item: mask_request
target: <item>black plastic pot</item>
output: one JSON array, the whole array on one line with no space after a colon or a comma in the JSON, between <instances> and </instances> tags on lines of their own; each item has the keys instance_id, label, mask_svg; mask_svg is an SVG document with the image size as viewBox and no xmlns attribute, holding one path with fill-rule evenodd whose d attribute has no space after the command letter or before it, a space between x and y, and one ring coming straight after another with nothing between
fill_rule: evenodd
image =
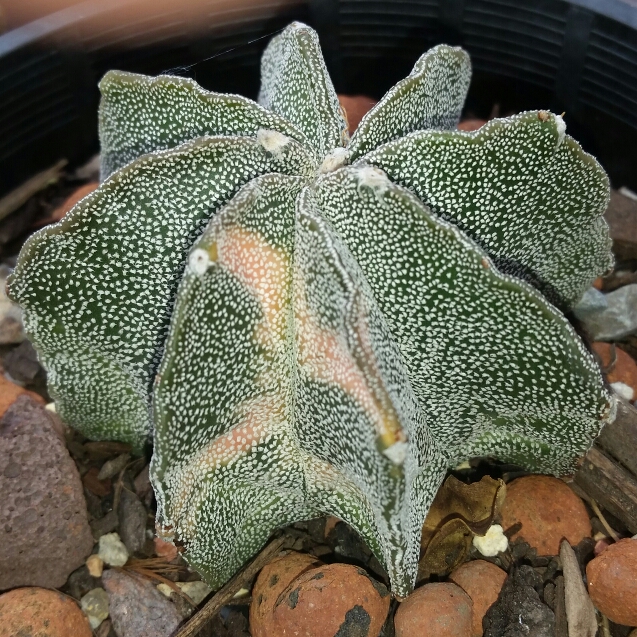
<instances>
[{"instance_id":1,"label":"black plastic pot","mask_svg":"<svg viewBox=\"0 0 637 637\"><path fill-rule=\"evenodd\" d=\"M463 45L471 54L475 72L466 111L486 118L496 102L501 113L537 108L565 111L569 131L604 164L615 186L625 185L637 191L637 0L427 0L312 0L282 9L279 4L261 9L249 17L215 16L215 29L208 34L181 38L166 27L165 20L180 24L180 8L160 23L151 16L136 24L121 25L126 40L119 42L111 29L109 45L95 35L103 10L99 0L89 0L75 9L65 10L0 36L0 197L39 170L64 157L76 165L97 150L97 82L107 69L116 68L154 74L183 65L197 64L181 73L195 77L205 88L256 96L259 78L259 57L270 35L296 18L316 27L338 92L379 97L394 83L409 72L418 55L439 42ZM68 34L73 34L73 47L60 45ZM88 23L94 25L90 36L80 35ZM214 1L209 12L214 16Z\"/></svg>"}]
</instances>

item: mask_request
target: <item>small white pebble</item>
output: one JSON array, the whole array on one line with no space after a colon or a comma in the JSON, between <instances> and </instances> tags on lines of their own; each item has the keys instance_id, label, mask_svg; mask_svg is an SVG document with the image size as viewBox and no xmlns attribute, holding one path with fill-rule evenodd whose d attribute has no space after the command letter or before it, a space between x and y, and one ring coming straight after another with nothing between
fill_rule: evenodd
<instances>
[{"instance_id":1,"label":"small white pebble","mask_svg":"<svg viewBox=\"0 0 637 637\"><path fill-rule=\"evenodd\" d=\"M99 547L98 556L107 564L111 566L124 566L128 560L129 554L118 533L114 532L100 536L99 543Z\"/></svg>"},{"instance_id":2,"label":"small white pebble","mask_svg":"<svg viewBox=\"0 0 637 637\"><path fill-rule=\"evenodd\" d=\"M55 402L51 402L47 404L46 403L45 409L54 413L56 413L56 406Z\"/></svg>"},{"instance_id":3,"label":"small white pebble","mask_svg":"<svg viewBox=\"0 0 637 637\"><path fill-rule=\"evenodd\" d=\"M632 401L634 398L634 392L633 388L624 383L620 382L611 383L611 387L614 391L618 395L628 401Z\"/></svg>"},{"instance_id":4,"label":"small white pebble","mask_svg":"<svg viewBox=\"0 0 637 637\"><path fill-rule=\"evenodd\" d=\"M472 468L471 467L469 461L470 460L465 460L456 466L454 470L459 471Z\"/></svg>"},{"instance_id":5,"label":"small white pebble","mask_svg":"<svg viewBox=\"0 0 637 637\"><path fill-rule=\"evenodd\" d=\"M485 556L491 557L495 556L499 553L505 551L508 547L508 540L504 533L501 525L495 524L490 527L484 536L474 536L473 540L473 544L480 553Z\"/></svg>"},{"instance_id":6,"label":"small white pebble","mask_svg":"<svg viewBox=\"0 0 637 637\"><path fill-rule=\"evenodd\" d=\"M193 581L191 582L177 582L177 586L198 605L212 592L212 588L202 581Z\"/></svg>"},{"instance_id":7,"label":"small white pebble","mask_svg":"<svg viewBox=\"0 0 637 637\"><path fill-rule=\"evenodd\" d=\"M176 586L185 594L192 599L195 604L198 605L212 592L212 588L202 581L194 581L190 582L175 582ZM169 598L174 591L174 589L164 583L157 584L157 589L164 595Z\"/></svg>"},{"instance_id":8,"label":"small white pebble","mask_svg":"<svg viewBox=\"0 0 637 637\"><path fill-rule=\"evenodd\" d=\"M161 583L157 585L157 587L158 591L162 593L164 595L169 598L172 592L174 592L174 591L171 587L164 583Z\"/></svg>"},{"instance_id":9,"label":"small white pebble","mask_svg":"<svg viewBox=\"0 0 637 637\"><path fill-rule=\"evenodd\" d=\"M235 598L240 598L245 597L250 593L249 589L244 588L240 588L238 592L232 597Z\"/></svg>"}]
</instances>

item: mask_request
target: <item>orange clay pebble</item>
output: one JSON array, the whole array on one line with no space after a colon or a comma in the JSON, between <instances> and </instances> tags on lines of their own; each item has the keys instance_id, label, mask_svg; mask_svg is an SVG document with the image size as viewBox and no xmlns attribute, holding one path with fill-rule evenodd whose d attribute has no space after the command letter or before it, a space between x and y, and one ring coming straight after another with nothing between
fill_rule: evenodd
<instances>
[{"instance_id":1,"label":"orange clay pebble","mask_svg":"<svg viewBox=\"0 0 637 637\"><path fill-rule=\"evenodd\" d=\"M472 602L467 593L454 583L431 583L418 588L401 603L395 615L395 637L470 637L472 633Z\"/></svg>"},{"instance_id":2,"label":"orange clay pebble","mask_svg":"<svg viewBox=\"0 0 637 637\"><path fill-rule=\"evenodd\" d=\"M0 596L0 637L92 637L92 632L88 619L73 600L69 597L57 591L35 587L28 587L15 589Z\"/></svg>"},{"instance_id":3,"label":"orange clay pebble","mask_svg":"<svg viewBox=\"0 0 637 637\"><path fill-rule=\"evenodd\" d=\"M253 637L269 637L266 629L271 617L280 594L284 591L293 580L306 571L321 565L321 561L311 555L294 552L285 555L276 557L261 570L253 587L252 594L252 601L249 612L250 630Z\"/></svg>"},{"instance_id":4,"label":"orange clay pebble","mask_svg":"<svg viewBox=\"0 0 637 637\"><path fill-rule=\"evenodd\" d=\"M330 637L352 635L359 637L378 637L388 614L391 595L384 585L371 578L365 570L348 564L334 563L309 570L299 576L279 595L270 620L265 623L265 634L269 637Z\"/></svg>"},{"instance_id":5,"label":"orange clay pebble","mask_svg":"<svg viewBox=\"0 0 637 637\"><path fill-rule=\"evenodd\" d=\"M178 551L177 547L170 542L164 540L159 537L155 537L153 540L155 554L166 559L166 561L171 561L177 557Z\"/></svg>"},{"instance_id":6,"label":"orange clay pebble","mask_svg":"<svg viewBox=\"0 0 637 637\"><path fill-rule=\"evenodd\" d=\"M589 594L593 603L597 609L615 623L627 626L637 626L637 539L627 538L609 546L603 552L588 563L586 570Z\"/></svg>"},{"instance_id":7,"label":"orange clay pebble","mask_svg":"<svg viewBox=\"0 0 637 637\"><path fill-rule=\"evenodd\" d=\"M463 589L469 596L473 602L472 625L472 637L481 637L483 633L482 620L487 611L496 601L507 577L507 573L494 564L483 560L475 560L464 563L450 574L449 579Z\"/></svg>"},{"instance_id":8,"label":"orange clay pebble","mask_svg":"<svg viewBox=\"0 0 637 637\"><path fill-rule=\"evenodd\" d=\"M555 477L542 475L529 475L517 479L508 484L505 502L502 508L502 526L505 531L514 525L520 523L522 528L509 539L521 538L537 550L538 555L551 556L559 554L559 546L562 538L566 538L571 545L576 545L583 539L591 536L592 531L589 516L581 499L562 481Z\"/></svg>"}]
</instances>

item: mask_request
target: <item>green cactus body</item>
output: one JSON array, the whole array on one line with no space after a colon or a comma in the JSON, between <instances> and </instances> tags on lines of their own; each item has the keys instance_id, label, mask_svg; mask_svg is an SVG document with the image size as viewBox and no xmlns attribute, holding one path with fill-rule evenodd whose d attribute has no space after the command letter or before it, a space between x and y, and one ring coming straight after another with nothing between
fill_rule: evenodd
<instances>
[{"instance_id":1,"label":"green cactus body","mask_svg":"<svg viewBox=\"0 0 637 637\"><path fill-rule=\"evenodd\" d=\"M463 50L440 45L421 57L412 71L366 115L351 141L314 32L297 22L275 37L264 53L260 105L241 97L208 93L189 80L111 72L101 82L100 134L105 181L61 222L34 235L25 246L10 282L10 294L24 309L26 327L49 374L50 390L65 421L95 439L123 439L139 449L153 437L151 476L157 496L159 533L185 547L184 556L214 588L221 585L262 546L275 528L322 514L339 516L358 531L388 571L395 594L405 596L415 584L422 522L449 465L471 456L490 455L540 472L566 473L613 414L613 404L594 361L561 312L575 303L592 280L611 266L609 233L601 217L610 190L603 169L565 134L562 118L540 111L494 121L473 134L455 130L469 83L470 63Z\"/></svg>"}]
</instances>

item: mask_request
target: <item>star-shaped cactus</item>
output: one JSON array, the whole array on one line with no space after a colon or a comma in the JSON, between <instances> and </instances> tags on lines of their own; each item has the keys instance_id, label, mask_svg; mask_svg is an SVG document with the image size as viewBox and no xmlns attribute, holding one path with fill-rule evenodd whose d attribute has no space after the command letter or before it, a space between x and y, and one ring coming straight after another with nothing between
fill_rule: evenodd
<instances>
[{"instance_id":1,"label":"star-shaped cactus","mask_svg":"<svg viewBox=\"0 0 637 637\"><path fill-rule=\"evenodd\" d=\"M473 134L455 130L470 80L470 62L463 50L439 45L421 57L412 71L365 116L351 140L313 30L296 22L275 37L264 53L260 105L240 96L208 93L189 79L110 72L101 81L100 129L104 183L57 224L38 233L26 243L10 283L10 295L24 307L26 327L49 374L50 390L65 421L90 437L124 440L139 448L153 438L152 480L157 495L159 531L184 548L184 556L215 587L223 584L281 526L322 514L339 516L358 531L388 571L395 594L407 595L416 578L420 533L426 512L449 466L470 456L489 455L542 472L566 473L613 414L613 404L591 355L562 314L611 263L609 234L601 216L608 199L608 181L601 167L566 134L562 117L541 111L493 121Z\"/></svg>"}]
</instances>

